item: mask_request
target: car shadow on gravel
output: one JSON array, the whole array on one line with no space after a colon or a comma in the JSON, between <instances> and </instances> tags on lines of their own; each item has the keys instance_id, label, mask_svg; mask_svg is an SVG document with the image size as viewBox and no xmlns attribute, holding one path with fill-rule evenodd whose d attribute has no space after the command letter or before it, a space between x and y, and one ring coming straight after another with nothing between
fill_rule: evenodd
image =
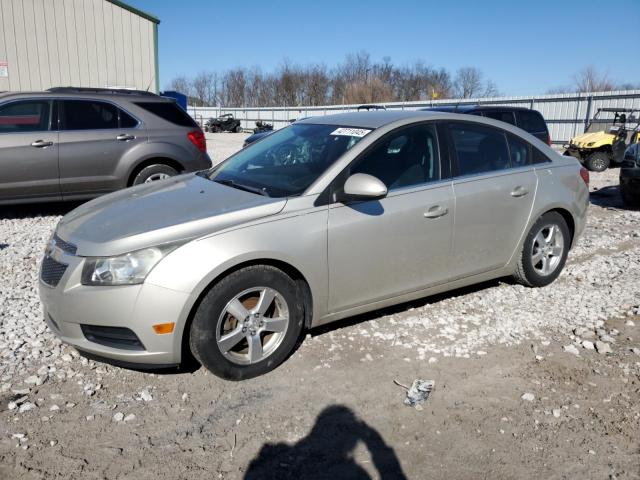
<instances>
[{"instance_id":1,"label":"car shadow on gravel","mask_svg":"<svg viewBox=\"0 0 640 480\"><path fill-rule=\"evenodd\" d=\"M347 318L314 328L308 332L313 336L323 335L332 331L337 330L380 318L386 316L401 313L413 308L420 308L430 304L438 303L443 300L473 293L503 284L515 284L516 282L508 276L503 278L495 279L429 296L424 297L419 299L391 306Z\"/></svg>"},{"instance_id":2,"label":"car shadow on gravel","mask_svg":"<svg viewBox=\"0 0 640 480\"><path fill-rule=\"evenodd\" d=\"M22 219L35 217L52 216L61 216L66 214L80 205L85 202L50 202L48 203L39 203L19 205L14 205L0 206L0 219Z\"/></svg>"},{"instance_id":3,"label":"car shadow on gravel","mask_svg":"<svg viewBox=\"0 0 640 480\"><path fill-rule=\"evenodd\" d=\"M328 478L358 480L371 478L368 472L355 461L355 449L361 441L370 453L373 465L379 478L403 480L407 478L392 447L386 444L379 432L357 417L348 407L341 405L332 405L320 412L313 427L307 436L291 446L285 443L265 444L256 457L250 462L244 480L320 478Z\"/></svg>"},{"instance_id":4,"label":"car shadow on gravel","mask_svg":"<svg viewBox=\"0 0 640 480\"><path fill-rule=\"evenodd\" d=\"M623 203L619 185L612 185L610 186L606 186L597 190L590 192L590 203L597 206L608 209L630 210L634 210Z\"/></svg>"}]
</instances>

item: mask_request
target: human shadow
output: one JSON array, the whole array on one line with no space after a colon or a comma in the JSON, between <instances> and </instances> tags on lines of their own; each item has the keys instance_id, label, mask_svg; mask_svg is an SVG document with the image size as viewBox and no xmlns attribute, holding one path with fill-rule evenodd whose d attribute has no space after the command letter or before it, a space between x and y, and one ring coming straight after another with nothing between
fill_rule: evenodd
<instances>
[{"instance_id":1,"label":"human shadow","mask_svg":"<svg viewBox=\"0 0 640 480\"><path fill-rule=\"evenodd\" d=\"M283 443L273 444L265 444L249 465L244 480L269 479L348 479L353 480L372 478L356 461L354 457L356 447L361 440L370 453L375 468L381 479L407 479L393 449L386 444L378 432L361 420L348 408L342 405L333 405L326 408L318 415L315 425L307 436L292 446Z\"/></svg>"}]
</instances>

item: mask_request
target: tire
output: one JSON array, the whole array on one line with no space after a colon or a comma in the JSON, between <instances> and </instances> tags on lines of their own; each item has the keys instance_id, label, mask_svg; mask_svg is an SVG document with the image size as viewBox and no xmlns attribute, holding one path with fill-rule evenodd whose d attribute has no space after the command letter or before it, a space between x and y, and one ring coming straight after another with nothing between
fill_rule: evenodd
<instances>
[{"instance_id":1,"label":"tire","mask_svg":"<svg viewBox=\"0 0 640 480\"><path fill-rule=\"evenodd\" d=\"M195 313L189 334L189 343L192 354L202 365L214 374L225 379L237 381L259 376L272 370L282 363L296 347L303 327L304 311L296 282L279 269L271 266L258 265L243 268L232 273L215 284L203 298ZM262 296L274 298L267 301L261 309L259 300ZM260 348L250 349L250 342L254 345L260 344ZM274 325L278 330L270 331L270 325ZM260 292L269 291L270 296Z\"/></svg>"},{"instance_id":2,"label":"tire","mask_svg":"<svg viewBox=\"0 0 640 480\"><path fill-rule=\"evenodd\" d=\"M240 125L238 126L233 130L237 133L241 133L242 132L242 128Z\"/></svg>"},{"instance_id":3,"label":"tire","mask_svg":"<svg viewBox=\"0 0 640 480\"><path fill-rule=\"evenodd\" d=\"M132 185L138 185L155 181L162 180L176 175L179 173L173 168L164 164L153 164L142 169L133 179Z\"/></svg>"},{"instance_id":4,"label":"tire","mask_svg":"<svg viewBox=\"0 0 640 480\"><path fill-rule=\"evenodd\" d=\"M558 212L548 212L540 217L531 228L524 241L516 269L513 276L517 282L530 287L541 287L551 284L559 275L564 267L571 242L571 235L565 219ZM554 234L549 230L554 227ZM545 264L548 269L545 273ZM542 240L551 241L546 243ZM560 247L559 251L556 247Z\"/></svg>"},{"instance_id":5,"label":"tire","mask_svg":"<svg viewBox=\"0 0 640 480\"><path fill-rule=\"evenodd\" d=\"M585 165L588 170L596 172L602 172L609 168L611 161L610 156L607 152L601 151L596 151L586 157L585 161Z\"/></svg>"}]
</instances>

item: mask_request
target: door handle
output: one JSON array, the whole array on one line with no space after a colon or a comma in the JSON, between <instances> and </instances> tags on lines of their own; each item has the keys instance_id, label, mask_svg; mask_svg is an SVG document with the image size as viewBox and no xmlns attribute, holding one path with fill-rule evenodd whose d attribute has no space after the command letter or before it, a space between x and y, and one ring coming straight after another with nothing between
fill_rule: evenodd
<instances>
[{"instance_id":1,"label":"door handle","mask_svg":"<svg viewBox=\"0 0 640 480\"><path fill-rule=\"evenodd\" d=\"M529 192L530 191L520 186L517 186L517 187L509 193L513 197L522 197L528 194Z\"/></svg>"},{"instance_id":2,"label":"door handle","mask_svg":"<svg viewBox=\"0 0 640 480\"><path fill-rule=\"evenodd\" d=\"M424 212L424 217L432 219L441 217L447 214L448 213L448 209L437 205L430 208L429 208L427 212Z\"/></svg>"},{"instance_id":3,"label":"door handle","mask_svg":"<svg viewBox=\"0 0 640 480\"><path fill-rule=\"evenodd\" d=\"M53 142L50 141L38 140L31 143L32 148L33 147L40 148L45 148L53 145Z\"/></svg>"},{"instance_id":4,"label":"door handle","mask_svg":"<svg viewBox=\"0 0 640 480\"><path fill-rule=\"evenodd\" d=\"M116 140L121 141L129 141L135 139L135 136L130 135L126 134L121 134L116 137Z\"/></svg>"}]
</instances>

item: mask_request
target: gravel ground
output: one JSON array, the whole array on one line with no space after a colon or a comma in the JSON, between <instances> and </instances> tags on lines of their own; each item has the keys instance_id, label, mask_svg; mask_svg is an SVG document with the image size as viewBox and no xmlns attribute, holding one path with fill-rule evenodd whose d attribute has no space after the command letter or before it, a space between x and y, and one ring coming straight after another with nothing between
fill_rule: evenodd
<instances>
[{"instance_id":1,"label":"gravel ground","mask_svg":"<svg viewBox=\"0 0 640 480\"><path fill-rule=\"evenodd\" d=\"M619 198L616 169L592 176L592 192L588 226L559 279L551 287L531 290L507 281L495 281L346 320L311 332L296 353L274 373L243 383L227 383L203 371L141 373L86 360L60 342L44 327L37 292L37 266L50 230L71 205L28 206L0 209L0 478L203 478L203 474L218 478L524 478L640 478L640 253L639 212L624 209ZM405 388L416 378L435 379L435 389L421 410L403 406ZM207 134L210 154L216 163L240 147L245 134Z\"/></svg>"}]
</instances>

